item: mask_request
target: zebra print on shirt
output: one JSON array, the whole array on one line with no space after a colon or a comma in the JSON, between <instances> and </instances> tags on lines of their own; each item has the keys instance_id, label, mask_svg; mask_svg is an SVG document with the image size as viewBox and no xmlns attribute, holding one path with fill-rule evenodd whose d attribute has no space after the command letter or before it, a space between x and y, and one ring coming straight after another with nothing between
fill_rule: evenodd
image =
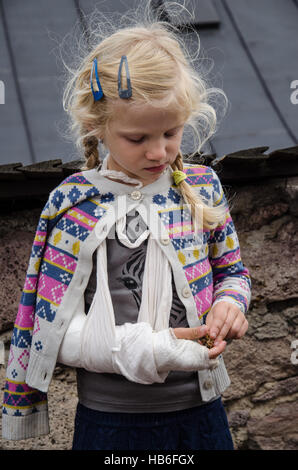
<instances>
[{"instance_id":1,"label":"zebra print on shirt","mask_svg":"<svg viewBox=\"0 0 298 470\"><path fill-rule=\"evenodd\" d=\"M148 240L146 239L139 247L133 248L129 248L121 243L115 231L113 238L107 238L107 258L109 283L115 316L115 322L118 326L126 321L136 322L142 298L142 286L145 264ZM174 280L172 275L173 300L170 314L169 327L188 327L185 308L178 296L175 286ZM126 230L127 236L132 242L142 234L147 227L140 215L134 209L127 217ZM93 269L85 294L87 310L91 304L96 288L96 252L93 258Z\"/></svg>"}]
</instances>

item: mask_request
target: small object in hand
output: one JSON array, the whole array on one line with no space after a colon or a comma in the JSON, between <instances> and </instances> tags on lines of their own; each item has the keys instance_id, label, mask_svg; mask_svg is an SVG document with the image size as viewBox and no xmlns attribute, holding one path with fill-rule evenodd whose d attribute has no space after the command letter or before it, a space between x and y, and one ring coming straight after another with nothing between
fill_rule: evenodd
<instances>
[{"instance_id":1,"label":"small object in hand","mask_svg":"<svg viewBox=\"0 0 298 470\"><path fill-rule=\"evenodd\" d=\"M205 346L209 349L211 349L214 345L214 339L213 339L208 335L210 334L206 334L204 337L200 338L200 342L201 342L203 346Z\"/></svg>"}]
</instances>

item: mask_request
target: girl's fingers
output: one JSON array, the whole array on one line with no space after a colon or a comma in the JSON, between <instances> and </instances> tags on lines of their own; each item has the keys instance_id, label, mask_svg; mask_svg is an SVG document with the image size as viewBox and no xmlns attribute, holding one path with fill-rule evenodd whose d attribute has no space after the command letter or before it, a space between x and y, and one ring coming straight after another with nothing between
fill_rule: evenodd
<instances>
[{"instance_id":1,"label":"girl's fingers","mask_svg":"<svg viewBox=\"0 0 298 470\"><path fill-rule=\"evenodd\" d=\"M248 328L248 323L246 318L242 312L240 313L242 314L237 315L228 332L226 336L226 338L235 339L240 339L246 332Z\"/></svg>"},{"instance_id":2,"label":"girl's fingers","mask_svg":"<svg viewBox=\"0 0 298 470\"><path fill-rule=\"evenodd\" d=\"M205 325L199 327L189 328L173 328L175 335L178 339L197 340L200 344L200 339L208 333L208 327ZM225 350L226 346L226 341L221 341L209 350L208 349L209 358L214 359L218 356Z\"/></svg>"},{"instance_id":3,"label":"girl's fingers","mask_svg":"<svg viewBox=\"0 0 298 470\"><path fill-rule=\"evenodd\" d=\"M222 326L216 338L219 342L220 341L229 336L234 325L236 326L236 327L240 325L236 325L237 319L237 311L236 311L232 309L227 311L229 312L228 313Z\"/></svg>"},{"instance_id":4,"label":"girl's fingers","mask_svg":"<svg viewBox=\"0 0 298 470\"><path fill-rule=\"evenodd\" d=\"M220 340L224 338L229 325L230 317L230 305L225 302L220 302L213 307L207 317L206 322L210 329L210 335L212 339L218 338Z\"/></svg>"},{"instance_id":5,"label":"girl's fingers","mask_svg":"<svg viewBox=\"0 0 298 470\"><path fill-rule=\"evenodd\" d=\"M221 342L212 348L208 350L209 356L210 359L214 359L221 354L224 350L226 346L226 341L221 341Z\"/></svg>"},{"instance_id":6,"label":"girl's fingers","mask_svg":"<svg viewBox=\"0 0 298 470\"><path fill-rule=\"evenodd\" d=\"M221 301L213 307L207 317L206 322L209 328L211 338L215 340L215 346L225 338L234 339L232 338L239 339L246 333L248 327L248 323L245 316L241 310L237 307L225 301Z\"/></svg>"},{"instance_id":7,"label":"girl's fingers","mask_svg":"<svg viewBox=\"0 0 298 470\"><path fill-rule=\"evenodd\" d=\"M242 338L245 334L248 328L248 322L246 318L244 316L242 323L237 328L233 337L236 339L238 339Z\"/></svg>"},{"instance_id":8,"label":"girl's fingers","mask_svg":"<svg viewBox=\"0 0 298 470\"><path fill-rule=\"evenodd\" d=\"M205 336L208 330L209 329L205 326L207 325L202 325L202 326L190 328L173 328L174 333L177 338L179 339L198 340L204 336Z\"/></svg>"}]
</instances>

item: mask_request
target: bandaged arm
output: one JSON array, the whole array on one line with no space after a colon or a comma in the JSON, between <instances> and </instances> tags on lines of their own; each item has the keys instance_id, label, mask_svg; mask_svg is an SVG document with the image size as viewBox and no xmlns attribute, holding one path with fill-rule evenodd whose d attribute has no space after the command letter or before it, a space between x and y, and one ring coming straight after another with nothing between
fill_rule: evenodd
<instances>
[{"instance_id":1,"label":"bandaged arm","mask_svg":"<svg viewBox=\"0 0 298 470\"><path fill-rule=\"evenodd\" d=\"M81 333L87 317L83 312L74 316L63 339L58 356L58 362L74 367L81 367L93 372L99 373L104 372L121 374L131 381L144 384L149 384L157 382L163 383L171 370L182 371L194 371L211 368L217 364L217 360L209 359L208 349L195 341L176 338L174 331L170 328L155 333L147 322L134 323L127 323L115 327L115 343L109 347L105 346L90 358L90 344L82 344Z\"/></svg>"}]
</instances>

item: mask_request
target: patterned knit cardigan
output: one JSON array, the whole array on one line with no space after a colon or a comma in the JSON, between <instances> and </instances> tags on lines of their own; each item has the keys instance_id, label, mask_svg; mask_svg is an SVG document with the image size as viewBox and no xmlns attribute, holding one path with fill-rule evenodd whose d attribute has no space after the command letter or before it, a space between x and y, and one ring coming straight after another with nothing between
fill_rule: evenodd
<instances>
[{"instance_id":1,"label":"patterned knit cardigan","mask_svg":"<svg viewBox=\"0 0 298 470\"><path fill-rule=\"evenodd\" d=\"M10 439L20 439L48 433L47 391L51 377L47 377L47 386L38 389L28 385L27 376L31 360L31 372L37 365L33 357L44 354L44 346L41 334L44 324L55 324L56 313L75 274L82 244L87 241L99 220L104 216L111 202L115 200L115 194L108 192L103 193L86 178L90 172L80 172L70 176L51 192L49 199L41 213L34 239L25 282L13 331L7 369L3 406L3 437ZM192 252L192 259L186 257L187 242L181 236L182 229L187 230L191 223L190 213L182 208L183 201L179 189L173 184L161 194L153 194L151 200L165 226L183 269L194 299L198 316L207 313L214 302L221 299L235 302L244 313L248 310L250 299L250 279L248 270L242 264L237 236L226 202L221 184L215 172L210 167L202 166L185 165L186 180L209 205L226 204L226 218L224 224L213 231L204 231L205 254L202 258L195 246ZM68 246L61 241L66 233L72 241ZM52 369L54 368L61 338L59 344L53 347L56 354ZM52 335L48 344L55 343L55 330Z\"/></svg>"}]
</instances>

